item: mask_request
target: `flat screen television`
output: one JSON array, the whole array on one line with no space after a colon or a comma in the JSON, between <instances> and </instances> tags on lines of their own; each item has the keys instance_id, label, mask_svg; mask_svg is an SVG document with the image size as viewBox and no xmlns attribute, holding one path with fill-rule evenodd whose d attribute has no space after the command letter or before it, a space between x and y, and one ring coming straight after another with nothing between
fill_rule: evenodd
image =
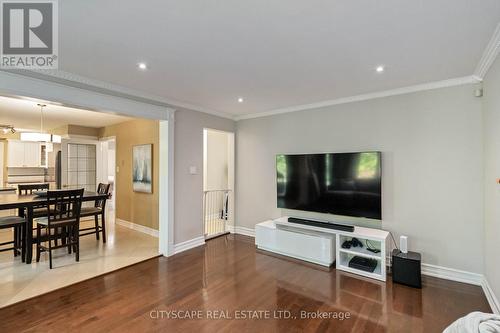
<instances>
[{"instance_id":1,"label":"flat screen television","mask_svg":"<svg viewBox=\"0 0 500 333\"><path fill-rule=\"evenodd\" d=\"M354 152L352 153L298 154L287 155L281 154L276 156L277 186L277 204L279 208L325 213L381 220L381 152Z\"/></svg>"}]
</instances>

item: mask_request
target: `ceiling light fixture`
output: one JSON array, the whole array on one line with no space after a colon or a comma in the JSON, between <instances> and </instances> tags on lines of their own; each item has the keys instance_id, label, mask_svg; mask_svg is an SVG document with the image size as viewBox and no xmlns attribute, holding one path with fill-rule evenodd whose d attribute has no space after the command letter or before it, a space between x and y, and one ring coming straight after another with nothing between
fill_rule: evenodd
<instances>
[{"instance_id":1,"label":"ceiling light fixture","mask_svg":"<svg viewBox=\"0 0 500 333\"><path fill-rule=\"evenodd\" d=\"M61 136L57 135L53 135L48 133L44 133L43 130L43 108L47 106L44 104L38 104L36 105L40 107L40 132L25 132L21 133L20 138L21 136L21 141L42 142L49 143L61 143Z\"/></svg>"},{"instance_id":2,"label":"ceiling light fixture","mask_svg":"<svg viewBox=\"0 0 500 333\"><path fill-rule=\"evenodd\" d=\"M11 125L1 125L0 123L0 128L4 135L5 134L9 133L9 132L13 134L17 132L16 131L15 128Z\"/></svg>"},{"instance_id":3,"label":"ceiling light fixture","mask_svg":"<svg viewBox=\"0 0 500 333\"><path fill-rule=\"evenodd\" d=\"M137 64L138 68L141 70L146 70L147 68L147 64L143 62L141 62Z\"/></svg>"},{"instance_id":4,"label":"ceiling light fixture","mask_svg":"<svg viewBox=\"0 0 500 333\"><path fill-rule=\"evenodd\" d=\"M242 103L244 101L242 97L239 97L238 99L238 103Z\"/></svg>"},{"instance_id":5,"label":"ceiling light fixture","mask_svg":"<svg viewBox=\"0 0 500 333\"><path fill-rule=\"evenodd\" d=\"M384 66L380 65L376 67L376 71L377 73L381 73L384 72L385 69Z\"/></svg>"}]
</instances>

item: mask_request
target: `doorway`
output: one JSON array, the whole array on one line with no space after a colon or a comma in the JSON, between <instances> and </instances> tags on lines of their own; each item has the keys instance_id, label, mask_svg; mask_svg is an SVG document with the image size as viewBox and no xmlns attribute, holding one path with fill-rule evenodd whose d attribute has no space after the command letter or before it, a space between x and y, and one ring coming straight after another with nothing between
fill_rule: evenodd
<instances>
[{"instance_id":1,"label":"doorway","mask_svg":"<svg viewBox=\"0 0 500 333\"><path fill-rule=\"evenodd\" d=\"M110 191L111 195L109 200L107 204L110 209L114 209L115 205L116 191L116 183L115 179L116 167L116 137L111 137L101 138L99 143L98 150L98 154L100 154L100 158L98 160L98 169L97 176L98 182L108 184L110 185Z\"/></svg>"},{"instance_id":2,"label":"doorway","mask_svg":"<svg viewBox=\"0 0 500 333\"><path fill-rule=\"evenodd\" d=\"M234 133L205 128L203 132L203 224L205 239L210 239L227 233L234 229L234 224L233 220L234 212Z\"/></svg>"}]
</instances>

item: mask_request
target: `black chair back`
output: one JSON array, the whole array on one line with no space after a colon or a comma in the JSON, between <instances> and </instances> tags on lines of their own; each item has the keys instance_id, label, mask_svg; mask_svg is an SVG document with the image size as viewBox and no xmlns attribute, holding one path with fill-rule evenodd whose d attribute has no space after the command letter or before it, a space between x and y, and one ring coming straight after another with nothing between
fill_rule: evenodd
<instances>
[{"instance_id":1,"label":"black chair back","mask_svg":"<svg viewBox=\"0 0 500 333\"><path fill-rule=\"evenodd\" d=\"M99 194L109 194L110 184L99 183L98 185L97 192ZM104 210L107 197L103 199L100 199L95 201L95 207L101 208Z\"/></svg>"},{"instance_id":2,"label":"black chair back","mask_svg":"<svg viewBox=\"0 0 500 333\"><path fill-rule=\"evenodd\" d=\"M18 187L18 191L19 195L31 195L35 191L49 190L49 183L38 183L36 184L19 184Z\"/></svg>"},{"instance_id":3,"label":"black chair back","mask_svg":"<svg viewBox=\"0 0 500 333\"><path fill-rule=\"evenodd\" d=\"M84 189L77 189L73 190L63 190L47 191L47 208L48 224L49 228L60 223L67 223L72 222L78 226L80 219L80 215L82 200Z\"/></svg>"}]
</instances>

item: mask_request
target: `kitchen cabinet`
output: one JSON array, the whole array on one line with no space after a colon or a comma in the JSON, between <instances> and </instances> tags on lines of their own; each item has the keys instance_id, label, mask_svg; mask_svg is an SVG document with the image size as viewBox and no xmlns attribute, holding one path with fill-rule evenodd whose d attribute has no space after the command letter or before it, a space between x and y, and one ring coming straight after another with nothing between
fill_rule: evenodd
<instances>
[{"instance_id":1,"label":"kitchen cabinet","mask_svg":"<svg viewBox=\"0 0 500 333\"><path fill-rule=\"evenodd\" d=\"M7 150L8 148L7 165L9 167L44 167L41 165L42 159L42 153L41 144L38 142L28 142L13 140L9 140Z\"/></svg>"}]
</instances>

